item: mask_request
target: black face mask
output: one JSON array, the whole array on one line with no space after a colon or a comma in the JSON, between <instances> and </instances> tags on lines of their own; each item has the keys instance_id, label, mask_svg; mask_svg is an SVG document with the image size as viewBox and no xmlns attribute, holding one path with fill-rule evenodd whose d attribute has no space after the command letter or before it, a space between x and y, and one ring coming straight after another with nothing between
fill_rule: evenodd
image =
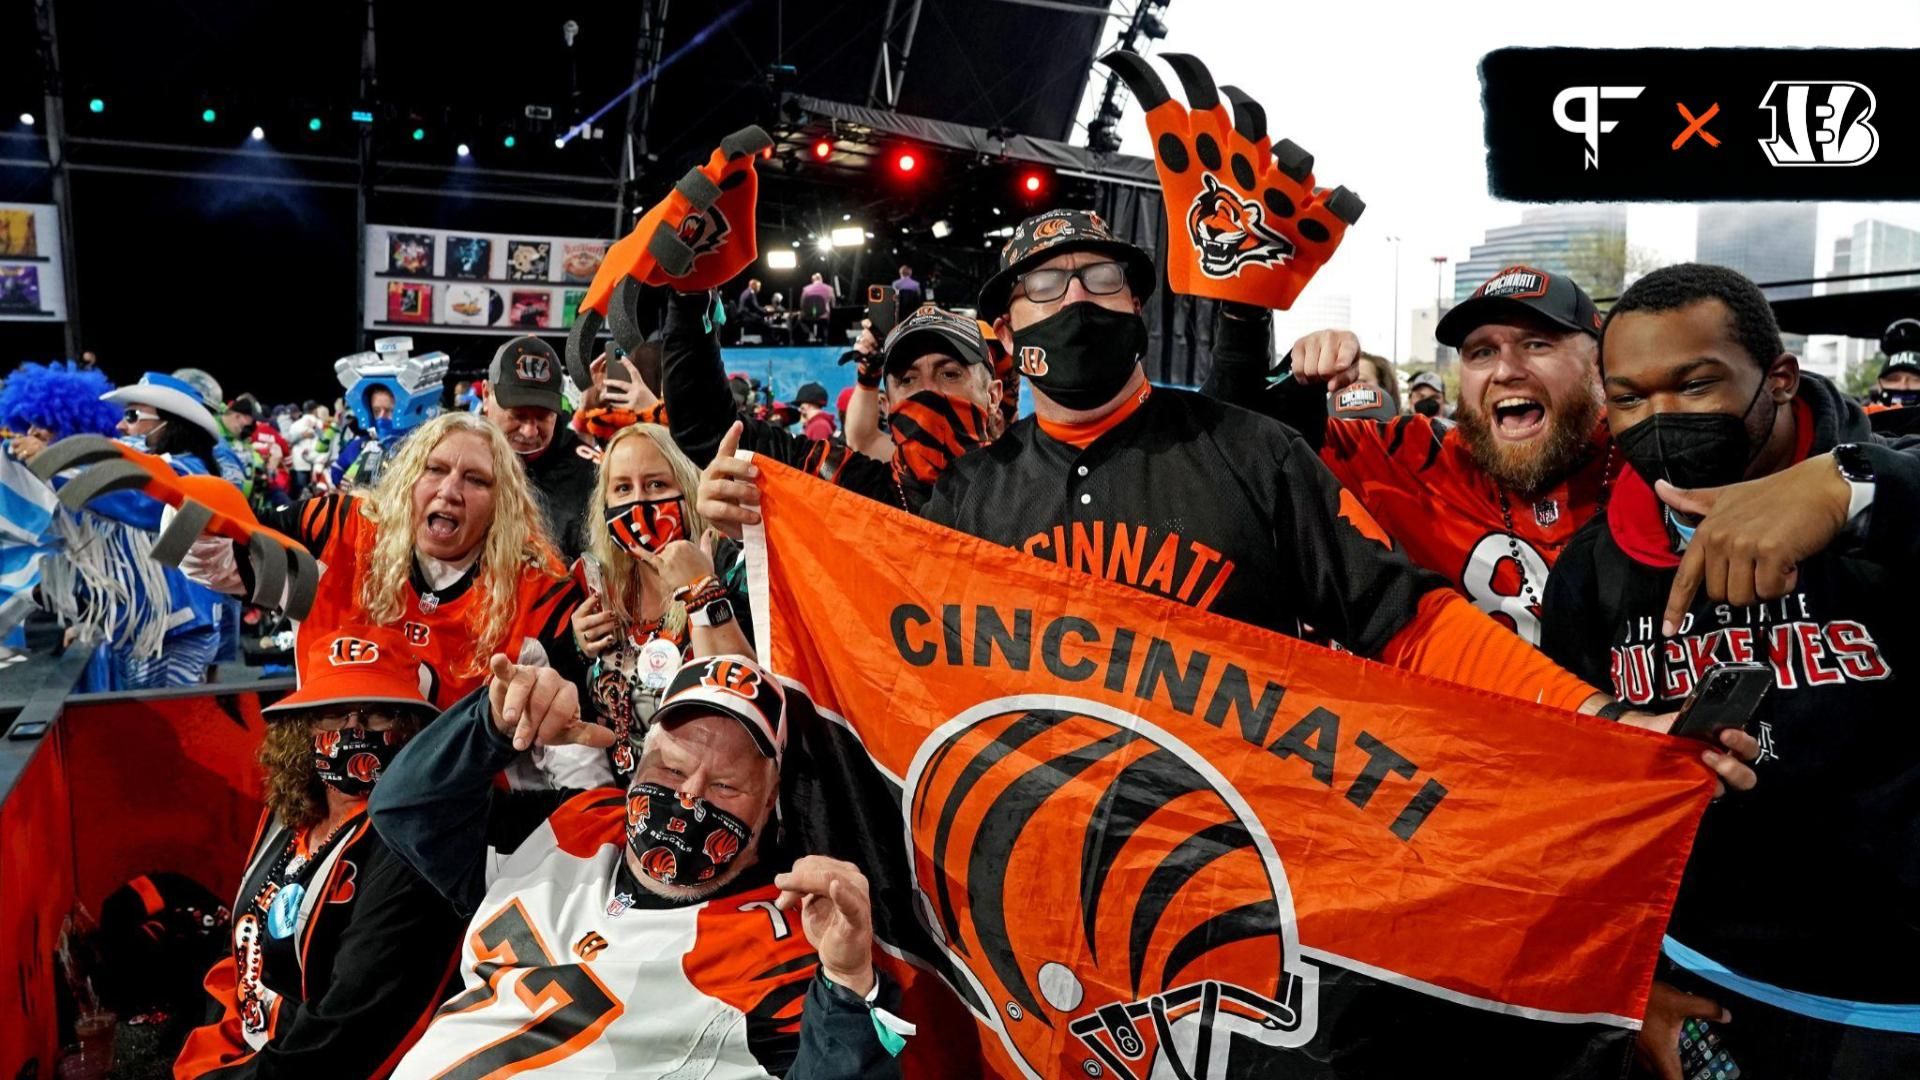
<instances>
[{"instance_id":1,"label":"black face mask","mask_svg":"<svg viewBox=\"0 0 1920 1080\"><path fill-rule=\"evenodd\" d=\"M393 730L371 731L361 727L349 726L336 731L313 731L314 768L320 780L348 797L361 797L369 792L404 743L405 738Z\"/></svg>"},{"instance_id":2,"label":"black face mask","mask_svg":"<svg viewBox=\"0 0 1920 1080\"><path fill-rule=\"evenodd\" d=\"M641 871L660 884L687 887L709 882L745 849L753 832L747 823L700 798L684 798L663 784L635 783L628 789L627 844L637 858Z\"/></svg>"},{"instance_id":3,"label":"black face mask","mask_svg":"<svg viewBox=\"0 0 1920 1080\"><path fill-rule=\"evenodd\" d=\"M1045 395L1066 409L1083 410L1094 409L1113 400L1127 385L1148 344L1145 322L1137 313L1113 311L1087 300L1066 306L1054 315L1014 333L1015 360L1021 372Z\"/></svg>"},{"instance_id":4,"label":"black face mask","mask_svg":"<svg viewBox=\"0 0 1920 1080\"><path fill-rule=\"evenodd\" d=\"M1441 401L1437 398L1422 398L1412 403L1412 409L1414 413L1431 418L1440 416L1441 410Z\"/></svg>"},{"instance_id":5,"label":"black face mask","mask_svg":"<svg viewBox=\"0 0 1920 1080\"><path fill-rule=\"evenodd\" d=\"M1878 403L1889 406L1905 408L1920 405L1920 390L1900 389L1877 389L1873 396Z\"/></svg>"},{"instance_id":6,"label":"black face mask","mask_svg":"<svg viewBox=\"0 0 1920 1080\"><path fill-rule=\"evenodd\" d=\"M1639 475L1650 484L1661 478L1682 489L1712 488L1739 482L1759 450L1749 445L1746 421L1766 386L1765 378L1742 414L1691 412L1669 412L1656 414L1627 429L1615 438L1616 446Z\"/></svg>"}]
</instances>

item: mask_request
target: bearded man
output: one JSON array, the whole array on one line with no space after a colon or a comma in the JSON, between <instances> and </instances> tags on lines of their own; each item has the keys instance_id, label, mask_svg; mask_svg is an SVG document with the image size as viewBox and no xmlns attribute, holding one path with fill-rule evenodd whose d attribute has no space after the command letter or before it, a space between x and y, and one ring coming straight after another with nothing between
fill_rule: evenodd
<instances>
[{"instance_id":1,"label":"bearded man","mask_svg":"<svg viewBox=\"0 0 1920 1080\"><path fill-rule=\"evenodd\" d=\"M1324 398L1357 377L1359 340L1347 330L1317 331L1291 349L1291 377L1268 391L1265 311L1222 304L1215 367L1205 392L1281 419L1318 446L1321 458L1416 564L1448 577L1474 604L1536 645L1540 639L1539 611L1550 567L1581 526L1600 508L1619 467L1607 435L1597 377L1599 310L1580 286L1565 275L1514 265L1494 275L1440 321L1435 337L1460 353L1460 393L1453 421L1417 413L1380 421L1329 419Z\"/></svg>"}]
</instances>

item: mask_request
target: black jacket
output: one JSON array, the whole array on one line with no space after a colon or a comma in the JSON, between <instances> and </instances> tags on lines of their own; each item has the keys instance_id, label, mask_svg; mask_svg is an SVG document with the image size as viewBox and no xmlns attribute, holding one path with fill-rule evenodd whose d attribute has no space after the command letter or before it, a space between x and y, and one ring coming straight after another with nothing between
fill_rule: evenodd
<instances>
[{"instance_id":1,"label":"black jacket","mask_svg":"<svg viewBox=\"0 0 1920 1080\"><path fill-rule=\"evenodd\" d=\"M1418 597L1446 583L1363 532L1331 473L1297 435L1281 424L1188 391L1156 388L1137 410L1083 450L1045 434L1032 416L1016 422L994 444L959 459L940 480L923 514L935 522L1256 626L1301 636L1306 628L1372 656L1412 617Z\"/></svg>"},{"instance_id":2,"label":"black jacket","mask_svg":"<svg viewBox=\"0 0 1920 1080\"><path fill-rule=\"evenodd\" d=\"M1727 660L1761 660L1775 666L1775 683L1749 728L1763 744L1756 789L1720 799L1706 812L1670 925L1673 938L1743 974L1798 991L1866 1001L1920 1003L1920 747L1910 729L1920 643L1913 618L1920 587L1913 570L1920 548L1920 458L1913 449L1874 444L1868 451L1877 472L1875 500L1865 519L1826 551L1802 563L1796 590L1780 600L1744 608L1709 600L1702 591L1679 634L1664 640L1659 628L1678 557L1672 554L1660 506L1643 479L1624 471L1608 508L1585 526L1556 563L1545 595L1543 649L1557 662L1636 705L1663 712L1679 707L1702 669ZM1807 457L1844 442L1874 443L1865 415L1824 379L1803 373L1797 406Z\"/></svg>"},{"instance_id":3,"label":"black jacket","mask_svg":"<svg viewBox=\"0 0 1920 1080\"><path fill-rule=\"evenodd\" d=\"M662 345L663 395L675 444L700 468L711 462L725 433L740 416L728 388L717 330L707 329L702 322L711 300L708 294L673 294L669 300ZM772 424L746 417L739 447L819 475L831 482L890 505L901 505L902 498L887 464L796 434Z\"/></svg>"},{"instance_id":4,"label":"black jacket","mask_svg":"<svg viewBox=\"0 0 1920 1080\"><path fill-rule=\"evenodd\" d=\"M595 487L597 467L590 450L574 433L565 414L559 414L551 443L538 457L521 459L541 506L549 535L569 564L585 549L586 537L585 519Z\"/></svg>"}]
</instances>

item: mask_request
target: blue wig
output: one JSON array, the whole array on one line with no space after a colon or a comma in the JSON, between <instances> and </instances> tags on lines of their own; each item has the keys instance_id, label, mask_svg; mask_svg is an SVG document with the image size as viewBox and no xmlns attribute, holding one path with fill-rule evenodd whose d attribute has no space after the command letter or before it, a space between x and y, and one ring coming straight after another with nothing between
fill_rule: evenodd
<instances>
[{"instance_id":1,"label":"blue wig","mask_svg":"<svg viewBox=\"0 0 1920 1080\"><path fill-rule=\"evenodd\" d=\"M55 362L51 364L24 363L7 375L0 390L0 422L18 434L33 426L46 427L59 439L78 434L112 435L122 414L122 408L99 398L115 388L105 375L95 370L82 369L70 362Z\"/></svg>"}]
</instances>

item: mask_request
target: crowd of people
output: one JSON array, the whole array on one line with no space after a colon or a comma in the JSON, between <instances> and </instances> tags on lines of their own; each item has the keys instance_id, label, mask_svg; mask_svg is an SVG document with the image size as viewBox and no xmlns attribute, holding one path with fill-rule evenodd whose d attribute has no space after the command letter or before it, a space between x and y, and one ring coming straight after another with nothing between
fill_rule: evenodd
<instances>
[{"instance_id":1,"label":"crowd of people","mask_svg":"<svg viewBox=\"0 0 1920 1080\"><path fill-rule=\"evenodd\" d=\"M1457 386L1432 371L1403 374L1336 328L1275 350L1267 308L1221 303L1209 379L1197 392L1148 382L1143 305L1162 279L1151 257L1089 211L1060 208L1022 223L972 306L910 305L887 334L859 333L845 394L810 382L786 406L727 369L710 291L672 292L656 353L597 357L590 386L570 387L560 355L531 335L501 346L482 383L449 386L440 415L398 427L395 387L370 382L336 403L267 409L196 371L152 372L119 389L83 366L24 367L0 391L10 462L27 464L66 436L110 433L186 475L223 476L326 568L296 641L299 689L270 708L265 812L233 906L232 947L205 979L210 1019L187 1038L176 1076L654 1075L856 1077L896 1076L906 1039L943 1037L899 1013L898 989L876 968L867 869L783 844L779 795L788 731L782 683L755 659L743 530L761 519L750 451L930 521L1211 613L1463 685L1661 731L1718 664L1764 663L1772 687L1750 730L1731 726L1699 752L1701 772L1730 790L1708 812L1683 880L1639 1044L1648 1075L1680 1077L1680 1043L1712 1024L1755 1076L1920 1076L1920 759L1901 736L1905 572L1920 542L1920 445L1898 437L1920 397L1920 321L1889 328L1887 368L1867 405L1798 366L1757 286L1729 268L1685 263L1647 273L1604 312L1564 273L1506 267L1439 322L1438 342L1458 351ZM172 685L204 680L253 581L233 541L205 536L172 568L150 558L163 507L132 491L90 503L38 537L55 556L28 599L99 638L122 667L117 686ZM117 567L55 568L80 559L86 528L119 538ZM733 305L770 321L753 279Z\"/></svg>"}]
</instances>

